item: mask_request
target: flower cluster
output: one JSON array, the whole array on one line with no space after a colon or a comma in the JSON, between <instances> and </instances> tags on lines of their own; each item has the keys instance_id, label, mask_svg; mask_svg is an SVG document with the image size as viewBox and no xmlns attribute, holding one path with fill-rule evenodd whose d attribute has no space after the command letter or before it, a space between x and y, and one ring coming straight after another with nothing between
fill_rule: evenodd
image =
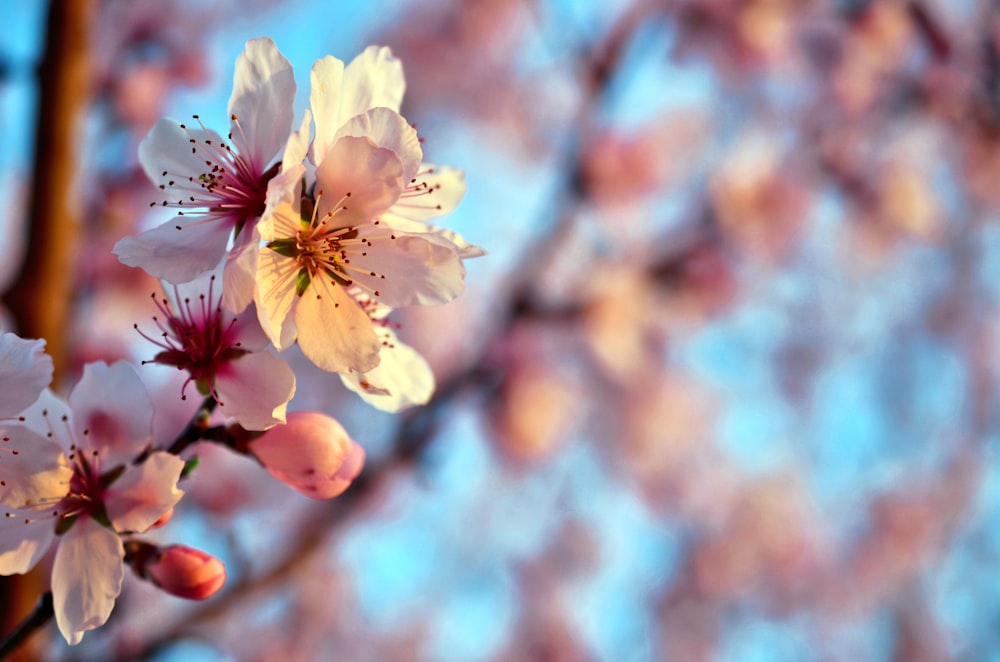
<instances>
[{"instance_id":1,"label":"flower cluster","mask_svg":"<svg viewBox=\"0 0 1000 662\"><path fill-rule=\"evenodd\" d=\"M194 389L205 399L197 414L171 444L159 448L152 438L155 405L135 368L125 362L88 364L66 400L49 390L54 368L41 340L25 340L6 333L0 340L0 575L29 572L54 547L51 582L53 612L61 633L71 645L107 621L122 586L126 566L170 595L203 600L222 588L226 575L223 561L181 544L159 546L138 536L169 521L196 462L185 451L196 441L215 442L256 459L272 476L312 499L330 499L342 493L361 472L366 453L333 418L317 412L286 412L296 390L295 373L278 354L296 344L318 367L339 374L344 384L374 406L391 412L429 401L434 387L433 373L418 353L400 341L389 313L401 306L444 304L459 295L465 285L463 260L483 254L456 234L427 223L453 209L464 193L463 174L456 169L425 164L416 130L398 113L405 86L401 65L386 48L370 47L349 64L327 56L313 64L309 110L297 128L293 128L296 85L291 66L269 38L251 40L238 60L225 138L195 119L192 125L161 119L138 148L142 167L164 196L153 205L176 208L176 217L160 226L118 242L114 251L121 261L163 280L165 295L154 294L153 326L134 326L157 350L147 363L171 366L187 374L179 397Z\"/></svg>"}]
</instances>

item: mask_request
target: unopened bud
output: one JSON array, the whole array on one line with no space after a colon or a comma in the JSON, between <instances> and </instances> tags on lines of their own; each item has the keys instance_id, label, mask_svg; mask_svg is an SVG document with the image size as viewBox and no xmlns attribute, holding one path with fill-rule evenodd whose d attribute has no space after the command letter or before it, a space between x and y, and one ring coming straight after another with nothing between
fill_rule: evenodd
<instances>
[{"instance_id":1,"label":"unopened bud","mask_svg":"<svg viewBox=\"0 0 1000 662\"><path fill-rule=\"evenodd\" d=\"M164 591L178 597L194 600L204 600L215 594L225 583L226 573L224 564L218 559L202 551L182 545L173 545L160 550L159 557L149 561L144 568L146 576Z\"/></svg>"},{"instance_id":2,"label":"unopened bud","mask_svg":"<svg viewBox=\"0 0 1000 662\"><path fill-rule=\"evenodd\" d=\"M286 424L273 427L249 444L250 450L273 476L310 498L328 499L342 494L361 471L365 456L364 449L350 438L344 429L335 419L317 412L295 412L288 414Z\"/></svg>"}]
</instances>

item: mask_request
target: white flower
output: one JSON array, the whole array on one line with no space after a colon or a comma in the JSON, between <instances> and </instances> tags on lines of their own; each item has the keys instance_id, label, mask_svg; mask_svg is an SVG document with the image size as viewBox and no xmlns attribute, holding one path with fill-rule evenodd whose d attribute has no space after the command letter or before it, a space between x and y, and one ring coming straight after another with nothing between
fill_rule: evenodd
<instances>
[{"instance_id":1,"label":"white flower","mask_svg":"<svg viewBox=\"0 0 1000 662\"><path fill-rule=\"evenodd\" d=\"M44 351L45 340L25 340L12 333L3 333L0 337L0 419L7 419L15 417L36 400L51 380L53 372L52 360Z\"/></svg>"},{"instance_id":2,"label":"white flower","mask_svg":"<svg viewBox=\"0 0 1000 662\"><path fill-rule=\"evenodd\" d=\"M153 452L140 464L132 464L147 448L151 440L152 404L139 377L129 365L122 362L112 365L88 364L67 405L47 391L24 414L25 422L3 425L0 452L0 503L4 512L0 522L0 575L25 573L35 565L55 537L58 541L51 582L57 627L71 645L79 643L84 633L105 623L122 586L124 549L119 534L144 531L172 509L184 493L175 487L185 463L180 458L163 452Z\"/></svg>"},{"instance_id":3,"label":"white flower","mask_svg":"<svg viewBox=\"0 0 1000 662\"><path fill-rule=\"evenodd\" d=\"M237 259L244 251L256 249L252 227L265 209L268 182L277 171L277 158L287 141L294 117L293 105L296 89L292 67L268 37L249 41L236 63L233 90L229 105L231 127L228 140L200 124L197 129L165 119L158 122L139 146L139 157L147 176L166 193L161 205L181 209L174 219L142 234L120 240L113 251L125 265L143 267L148 273L173 283L184 283L220 264L232 233L237 235L231 259Z\"/></svg>"}]
</instances>

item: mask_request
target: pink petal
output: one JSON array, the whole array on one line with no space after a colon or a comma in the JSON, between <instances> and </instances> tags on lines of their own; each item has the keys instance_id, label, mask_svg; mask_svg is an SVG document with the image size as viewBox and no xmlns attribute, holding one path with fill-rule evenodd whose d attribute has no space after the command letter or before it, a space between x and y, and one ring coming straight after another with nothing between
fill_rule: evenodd
<instances>
[{"instance_id":1,"label":"pink petal","mask_svg":"<svg viewBox=\"0 0 1000 662\"><path fill-rule=\"evenodd\" d=\"M99 627L106 622L120 593L124 572L123 560L124 550L119 536L86 517L81 517L61 538L55 558L51 580L56 621L60 631L70 645L78 644L86 631Z\"/></svg>"},{"instance_id":2,"label":"pink petal","mask_svg":"<svg viewBox=\"0 0 1000 662\"><path fill-rule=\"evenodd\" d=\"M52 519L34 520L40 513L35 510L12 510L0 511L0 575L24 574L34 567L47 550L54 535L54 523ZM7 518L8 511L11 516ZM33 521L26 522L29 518Z\"/></svg>"},{"instance_id":3,"label":"pink petal","mask_svg":"<svg viewBox=\"0 0 1000 662\"><path fill-rule=\"evenodd\" d=\"M260 237L256 224L251 231L244 229L231 251L227 254L223 274L222 304L225 309L235 313L242 313L249 305L253 301Z\"/></svg>"},{"instance_id":4,"label":"pink petal","mask_svg":"<svg viewBox=\"0 0 1000 662\"><path fill-rule=\"evenodd\" d=\"M131 365L122 360L110 366L103 363L92 363L85 365L82 377L71 393L69 400L76 437L81 444L85 438L90 449L98 451L104 471L133 460L150 442L152 433L153 406L143 383ZM83 430L88 430L88 434L84 437Z\"/></svg>"},{"instance_id":5,"label":"pink petal","mask_svg":"<svg viewBox=\"0 0 1000 662\"><path fill-rule=\"evenodd\" d=\"M360 473L364 459L364 450L349 437L341 425L334 418L315 412L294 412L288 415L288 423L271 429L250 444L251 452L257 457L268 472L306 496L316 499L328 499L341 494Z\"/></svg>"},{"instance_id":6,"label":"pink petal","mask_svg":"<svg viewBox=\"0 0 1000 662\"><path fill-rule=\"evenodd\" d=\"M229 103L230 113L237 115L238 121L233 123L234 142L241 130L250 153L246 154L259 173L263 172L283 148L291 130L294 114L293 102L297 91L291 64L281 54L271 39L266 37L248 41L235 66L233 91Z\"/></svg>"},{"instance_id":7,"label":"pink petal","mask_svg":"<svg viewBox=\"0 0 1000 662\"><path fill-rule=\"evenodd\" d=\"M378 365L380 344L368 316L348 293L324 277L314 279L299 301L295 313L298 342L304 354L321 369L334 372L345 372L352 370L365 373Z\"/></svg>"},{"instance_id":8,"label":"pink petal","mask_svg":"<svg viewBox=\"0 0 1000 662\"><path fill-rule=\"evenodd\" d=\"M185 463L180 457L163 452L154 452L140 465L130 465L118 480L109 487L105 495L105 505L109 518L118 532L144 532L172 509L185 493L176 487Z\"/></svg>"},{"instance_id":9,"label":"pink petal","mask_svg":"<svg viewBox=\"0 0 1000 662\"><path fill-rule=\"evenodd\" d=\"M0 504L17 508L51 505L69 493L69 482L73 472L68 465L67 460L59 443L52 439L41 436L26 427L14 424L0 428L0 446Z\"/></svg>"},{"instance_id":10,"label":"pink petal","mask_svg":"<svg viewBox=\"0 0 1000 662\"><path fill-rule=\"evenodd\" d=\"M227 364L216 376L216 388L222 401L219 412L235 419L246 430L264 430L284 422L287 403L293 397L295 390L295 375L287 363L265 351L249 354Z\"/></svg>"},{"instance_id":11,"label":"pink petal","mask_svg":"<svg viewBox=\"0 0 1000 662\"><path fill-rule=\"evenodd\" d=\"M334 213L331 227L344 227L366 223L387 209L398 199L403 187L403 165L395 152L377 146L370 139L362 137L344 137L337 140L318 167L316 174L316 192L322 195L316 203L319 217Z\"/></svg>"},{"instance_id":12,"label":"pink petal","mask_svg":"<svg viewBox=\"0 0 1000 662\"><path fill-rule=\"evenodd\" d=\"M427 403L433 393L435 384L434 375L425 359L411 347L399 341L392 329L386 329L382 332L389 334L389 343L380 351L380 363L375 369L363 374L353 373L341 374L341 378L346 387L360 395L362 399L379 409L389 412L397 412L410 407Z\"/></svg>"},{"instance_id":13,"label":"pink petal","mask_svg":"<svg viewBox=\"0 0 1000 662\"><path fill-rule=\"evenodd\" d=\"M223 258L234 223L232 219L221 217L207 217L193 222L191 216L178 216L164 224L133 237L125 237L117 242L113 251L124 265L143 268L149 274L172 283L185 283L216 267Z\"/></svg>"},{"instance_id":14,"label":"pink petal","mask_svg":"<svg viewBox=\"0 0 1000 662\"><path fill-rule=\"evenodd\" d=\"M335 143L345 137L367 138L380 148L388 149L394 153L403 165L403 177L404 187L417 183L410 181L417 178L423 156L417 132L401 115L387 108L373 108L348 120L346 124L339 129L335 137Z\"/></svg>"},{"instance_id":15,"label":"pink petal","mask_svg":"<svg viewBox=\"0 0 1000 662\"><path fill-rule=\"evenodd\" d=\"M363 265L351 275L355 282L373 292L379 291L378 301L394 308L410 305L434 305L446 303L459 295L464 289L465 270L455 245L432 234L395 232L388 228L369 226L362 229L361 236L372 243Z\"/></svg>"},{"instance_id":16,"label":"pink petal","mask_svg":"<svg viewBox=\"0 0 1000 662\"><path fill-rule=\"evenodd\" d=\"M0 336L0 418L8 418L15 417L36 400L42 391L51 382L53 370L52 359L44 352L45 340L25 340L12 333L5 333Z\"/></svg>"}]
</instances>

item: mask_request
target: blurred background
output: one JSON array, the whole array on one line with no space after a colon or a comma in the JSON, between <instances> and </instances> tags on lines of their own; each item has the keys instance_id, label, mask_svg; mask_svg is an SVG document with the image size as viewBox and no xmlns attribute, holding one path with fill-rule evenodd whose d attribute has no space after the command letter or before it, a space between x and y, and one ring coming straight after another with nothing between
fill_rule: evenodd
<instances>
[{"instance_id":1,"label":"blurred background","mask_svg":"<svg viewBox=\"0 0 1000 662\"><path fill-rule=\"evenodd\" d=\"M150 359L156 350L131 329L155 313L148 296L159 284L110 254L116 240L164 221L148 203L159 198L137 164L136 146L157 118L200 116L207 126L224 132L234 63L247 39L270 35L296 68L299 118L307 104L310 64L327 53L348 61L370 43L389 45L404 64L408 86L402 112L424 137L425 160L464 169L469 192L457 211L440 222L490 253L468 262L467 292L448 306L402 311L400 336L427 356L439 383L430 405L396 416L377 412L291 350L299 388L291 407L335 414L368 453L367 473L341 499L321 504L297 496L245 459L209 446L171 525L149 537L204 548L228 562L228 587L206 604L183 603L130 576L108 624L69 649L51 624L35 637L23 660L667 660L671 661L1000 660L1000 474L997 376L1000 327L1000 10L988 0L423 0L359 1L37 0L5 5L0 35L0 280L4 328L47 339L63 389L73 384L87 360ZM180 401L177 375L145 366L163 439L183 427L194 403ZM9 632L48 587L45 571L0 583L2 632Z\"/></svg>"}]
</instances>

